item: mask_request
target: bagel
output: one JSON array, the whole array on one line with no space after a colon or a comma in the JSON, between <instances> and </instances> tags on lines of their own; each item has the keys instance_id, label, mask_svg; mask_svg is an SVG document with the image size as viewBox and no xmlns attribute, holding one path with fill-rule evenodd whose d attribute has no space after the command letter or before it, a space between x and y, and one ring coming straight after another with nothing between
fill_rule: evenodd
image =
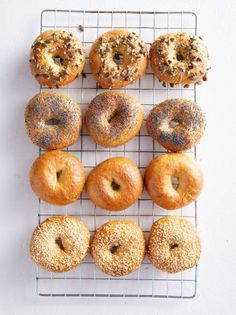
<instances>
[{"instance_id":1,"label":"bagel","mask_svg":"<svg viewBox=\"0 0 236 315\"><path fill-rule=\"evenodd\" d=\"M39 156L32 165L30 172L30 182L33 192L41 199L51 204L58 205L67 205L77 200L82 192L85 183L86 175L85 170L79 159L75 156L66 152L58 151L49 151Z\"/></svg>"},{"instance_id":2,"label":"bagel","mask_svg":"<svg viewBox=\"0 0 236 315\"><path fill-rule=\"evenodd\" d=\"M206 125L206 121L204 113L198 105L192 101L187 99L169 99L155 106L150 112L146 120L147 131L150 136L168 150L176 152L190 149L202 138Z\"/></svg>"},{"instance_id":3,"label":"bagel","mask_svg":"<svg viewBox=\"0 0 236 315\"><path fill-rule=\"evenodd\" d=\"M88 177L86 184L86 187L89 198L98 206L104 209L109 210L123 210L134 204L141 194L143 190L143 181L142 176L139 170L136 165L132 161L127 158L123 157L115 157L106 160L97 165L91 172Z\"/></svg>"},{"instance_id":4,"label":"bagel","mask_svg":"<svg viewBox=\"0 0 236 315\"><path fill-rule=\"evenodd\" d=\"M91 138L98 144L104 147L115 147L123 144L127 142L137 135L141 128L143 120L143 109L141 105L135 97L119 92L106 92L98 95L93 99L87 109L85 119L88 132Z\"/></svg>"},{"instance_id":5,"label":"bagel","mask_svg":"<svg viewBox=\"0 0 236 315\"><path fill-rule=\"evenodd\" d=\"M86 255L89 248L90 234L86 225L78 218L70 216L56 216L48 218L37 226L33 232L30 244L30 253L32 258L36 264L45 269L52 272L65 272L70 270L79 265Z\"/></svg>"},{"instance_id":6,"label":"bagel","mask_svg":"<svg viewBox=\"0 0 236 315\"><path fill-rule=\"evenodd\" d=\"M144 177L144 181L147 191L154 202L161 207L170 210L178 209L187 205L196 199L199 195L202 189L203 183L203 174L197 162L187 154L181 153L170 153L161 155L152 160L145 171ZM177 179L177 187L173 186L172 179Z\"/></svg>"},{"instance_id":7,"label":"bagel","mask_svg":"<svg viewBox=\"0 0 236 315\"><path fill-rule=\"evenodd\" d=\"M96 265L100 269L107 274L116 277L127 275L137 269L141 264L145 256L145 240L144 235L140 227L135 222L124 220L113 220L115 221L110 221L101 226L96 232L92 240L91 247L91 254Z\"/></svg>"},{"instance_id":8,"label":"bagel","mask_svg":"<svg viewBox=\"0 0 236 315\"><path fill-rule=\"evenodd\" d=\"M79 105L73 100L70 97L54 91L46 91L37 94L30 100L25 109L25 123L28 135L33 143L43 149L47 150L64 148L74 144L79 137L82 126L82 116Z\"/></svg>"},{"instance_id":9,"label":"bagel","mask_svg":"<svg viewBox=\"0 0 236 315\"><path fill-rule=\"evenodd\" d=\"M126 86L139 79L144 74L147 67L148 59L147 54L148 56L146 45L134 32L130 32L123 29L115 29L117 30L112 30L100 36L91 47L89 58L90 62L91 71L99 85L104 88L117 88Z\"/></svg>"},{"instance_id":10,"label":"bagel","mask_svg":"<svg viewBox=\"0 0 236 315\"><path fill-rule=\"evenodd\" d=\"M85 56L83 47L80 41L74 36L72 34L62 30L48 30L39 35L35 40L31 48L29 61L32 74L33 74L39 84L51 87L56 87L63 86L71 82L82 72L85 62Z\"/></svg>"},{"instance_id":11,"label":"bagel","mask_svg":"<svg viewBox=\"0 0 236 315\"><path fill-rule=\"evenodd\" d=\"M169 216L160 219L153 223L150 233L148 243L148 256L150 261L156 268L169 273L176 273L194 267L197 263L201 254L201 244L198 232L192 223L182 217L173 216Z\"/></svg>"},{"instance_id":12,"label":"bagel","mask_svg":"<svg viewBox=\"0 0 236 315\"><path fill-rule=\"evenodd\" d=\"M187 87L191 84L200 83L207 80L208 62L208 54L206 46L200 36L196 36L185 32L178 32L176 33L170 33L159 36L152 45L150 49L150 60L151 66L155 75L163 84L165 86L167 81L172 87L178 83Z\"/></svg>"}]
</instances>

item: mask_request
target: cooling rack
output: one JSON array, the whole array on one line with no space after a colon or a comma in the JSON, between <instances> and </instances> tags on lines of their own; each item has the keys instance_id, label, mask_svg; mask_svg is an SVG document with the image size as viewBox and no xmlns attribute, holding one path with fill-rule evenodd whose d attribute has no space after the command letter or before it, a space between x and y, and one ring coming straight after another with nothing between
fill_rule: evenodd
<instances>
[{"instance_id":1,"label":"cooling rack","mask_svg":"<svg viewBox=\"0 0 236 315\"><path fill-rule=\"evenodd\" d=\"M83 114L87 105L95 95L107 91L98 86L92 76L88 63L88 53L91 45L99 35L111 29L120 28L125 28L135 32L149 45L161 34L169 32L184 31L197 34L197 16L191 12L162 12L118 11L92 11L44 10L41 14L40 32L50 29L63 29L73 34L83 42L86 54L86 64L82 75L66 87L60 88L61 92L70 96L80 104ZM197 267L189 270L172 275L160 271L153 267L146 258L138 270L124 277L116 278L108 276L97 269L89 255L88 254L83 263L73 270L62 274L48 272L38 268L36 272L36 285L38 296L113 297L191 298L196 295L197 279ZM38 210L38 219L40 223L49 216L68 214L80 217L88 226L92 234L102 224L110 220L121 218L136 221L141 227L147 237L148 233L153 222L159 218L170 214L167 210L160 208L152 202L145 191L136 203L125 211L117 212L109 212L95 206L84 191L77 202L65 207L52 206L40 200ZM148 136L144 127L137 136L126 144L112 149L104 148L94 143L89 137L84 126L79 141L74 145L68 148L67 151L79 157L84 165L88 174L95 165L110 157L117 156L125 156L135 161L142 172L153 158L167 151ZM181 97L185 97L196 101L196 85L189 88L162 86L154 76L149 67L144 76L139 80L125 88L116 90L136 96L144 107L145 115L155 105L166 99ZM181 209L172 211L171 215L180 215L197 224L197 202ZM186 152L196 159L196 148ZM40 86L40 91L48 88L41 87Z\"/></svg>"}]
</instances>

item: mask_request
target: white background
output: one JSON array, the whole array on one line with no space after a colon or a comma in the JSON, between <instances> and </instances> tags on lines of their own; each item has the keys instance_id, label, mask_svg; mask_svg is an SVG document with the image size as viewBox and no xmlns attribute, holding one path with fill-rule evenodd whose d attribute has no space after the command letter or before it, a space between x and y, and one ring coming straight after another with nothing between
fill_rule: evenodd
<instances>
[{"instance_id":1,"label":"white background","mask_svg":"<svg viewBox=\"0 0 236 315\"><path fill-rule=\"evenodd\" d=\"M52 314L66 314L70 312L82 314L126 314L130 315L149 314L222 314L226 315L236 314L236 242L235 232L236 206L235 189L236 127L235 77L236 5L235 1L208 0L168 1L134 1L128 0L110 1L82 1L78 0L56 1L26 1L0 0L0 57L1 96L0 100L1 170L0 184L1 188L0 247L0 313L5 315ZM198 224L203 244L203 253L199 266L197 298L190 300L142 299L123 299L39 298L35 292L35 269L28 255L28 244L31 232L36 223L36 208L37 200L31 192L28 183L28 171L33 160L37 153L37 148L31 145L25 133L23 114L24 107L30 97L38 91L38 85L31 75L28 66L28 54L31 43L39 31L39 19L41 10L46 8L102 10L162 10L195 11L198 15L198 31L208 44L212 69L209 75L209 81L198 89L198 103L204 106L208 119L208 127L204 138L197 149L206 178L204 190L199 200Z\"/></svg>"}]
</instances>

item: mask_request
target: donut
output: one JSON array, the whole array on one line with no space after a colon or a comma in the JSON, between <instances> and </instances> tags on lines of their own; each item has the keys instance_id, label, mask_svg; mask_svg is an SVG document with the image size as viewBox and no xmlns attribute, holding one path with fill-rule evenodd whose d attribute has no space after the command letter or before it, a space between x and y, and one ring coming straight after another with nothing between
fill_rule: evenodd
<instances>
[{"instance_id":1,"label":"donut","mask_svg":"<svg viewBox=\"0 0 236 315\"><path fill-rule=\"evenodd\" d=\"M137 135L141 128L143 120L143 108L135 97L119 92L108 91L110 92L105 92L98 95L92 100L86 111L85 120L87 129L90 136L96 143L104 147L115 147L123 144L127 142Z\"/></svg>"},{"instance_id":2,"label":"donut","mask_svg":"<svg viewBox=\"0 0 236 315\"><path fill-rule=\"evenodd\" d=\"M108 210L123 210L134 204L141 194L143 190L143 181L142 176L140 172L135 163L127 158L123 157L114 157L106 160L97 165L90 173L87 180L86 185L87 192L89 197L94 204L101 208Z\"/></svg>"},{"instance_id":3,"label":"donut","mask_svg":"<svg viewBox=\"0 0 236 315\"><path fill-rule=\"evenodd\" d=\"M75 143L79 137L82 125L82 116L79 105L73 100L70 97L54 91L46 91L37 94L30 100L25 109L25 123L28 135L33 143L43 149L49 150L63 148L67 147Z\"/></svg>"},{"instance_id":4,"label":"donut","mask_svg":"<svg viewBox=\"0 0 236 315\"><path fill-rule=\"evenodd\" d=\"M86 255L89 248L90 234L86 225L78 218L70 216L56 216L48 218L36 227L32 235L30 246L30 253L33 260L36 264L45 269L52 272L65 272L70 270L79 265Z\"/></svg>"},{"instance_id":5,"label":"donut","mask_svg":"<svg viewBox=\"0 0 236 315\"><path fill-rule=\"evenodd\" d=\"M139 225L134 222L126 220L114 220L106 223L97 230L91 242L91 255L97 267L107 274L116 277L127 275L137 269L141 264L145 256L145 240L144 235Z\"/></svg>"},{"instance_id":6,"label":"donut","mask_svg":"<svg viewBox=\"0 0 236 315\"><path fill-rule=\"evenodd\" d=\"M175 33L170 33L159 36L150 47L150 60L151 66L155 75L163 84L165 86L167 81L172 88L176 84L180 84L186 87L194 83L200 83L207 80L208 62L208 54L207 49L201 37L184 32L179 32Z\"/></svg>"},{"instance_id":7,"label":"donut","mask_svg":"<svg viewBox=\"0 0 236 315\"><path fill-rule=\"evenodd\" d=\"M70 33L62 30L48 30L38 36L31 47L30 55L30 59L29 59L31 71L38 83L45 86L54 87L63 86L71 82L82 72L85 62L85 56L82 44L77 38Z\"/></svg>"},{"instance_id":8,"label":"donut","mask_svg":"<svg viewBox=\"0 0 236 315\"><path fill-rule=\"evenodd\" d=\"M169 273L176 273L194 267L197 263L201 254L201 244L198 232L192 223L182 217L174 216L168 216L160 219L153 223L150 233L148 243L148 256L150 261L156 268Z\"/></svg>"},{"instance_id":9,"label":"donut","mask_svg":"<svg viewBox=\"0 0 236 315\"><path fill-rule=\"evenodd\" d=\"M145 171L144 178L144 183L148 193L154 202L161 207L170 210L178 209L187 205L196 199L199 195L202 189L203 183L203 174L197 162L187 154L181 153L170 153L168 154L164 154L157 157L149 164ZM177 179L177 187L173 182Z\"/></svg>"},{"instance_id":10,"label":"donut","mask_svg":"<svg viewBox=\"0 0 236 315\"><path fill-rule=\"evenodd\" d=\"M146 125L148 134L165 148L175 152L187 150L193 147L202 137L206 126L206 121L204 113L196 103L187 99L169 99L155 106L150 112L146 120Z\"/></svg>"},{"instance_id":11,"label":"donut","mask_svg":"<svg viewBox=\"0 0 236 315\"><path fill-rule=\"evenodd\" d=\"M148 62L148 55L145 43L133 32L122 29L116 29L103 34L95 41L91 48L89 56L91 71L99 85L104 88L117 88L126 86L139 79L145 72Z\"/></svg>"},{"instance_id":12,"label":"donut","mask_svg":"<svg viewBox=\"0 0 236 315\"><path fill-rule=\"evenodd\" d=\"M82 164L78 158L66 152L58 151L49 151L39 156L34 162L30 171L30 182L33 192L41 199L51 204L58 205L67 205L77 200L82 192L85 183L86 175L85 170Z\"/></svg>"}]
</instances>

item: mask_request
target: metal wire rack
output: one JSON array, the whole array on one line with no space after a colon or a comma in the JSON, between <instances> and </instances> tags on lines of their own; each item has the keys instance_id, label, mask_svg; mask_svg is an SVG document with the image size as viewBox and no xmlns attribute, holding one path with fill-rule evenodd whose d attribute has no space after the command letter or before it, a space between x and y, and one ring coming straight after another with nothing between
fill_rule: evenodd
<instances>
[{"instance_id":1,"label":"metal wire rack","mask_svg":"<svg viewBox=\"0 0 236 315\"><path fill-rule=\"evenodd\" d=\"M196 295L197 279L197 267L187 271L172 275L160 271L153 267L146 257L140 268L131 274L120 278L110 277L98 270L88 255L80 266L69 272L62 274L48 272L38 268L36 275L37 293L41 296L132 297L192 298ZM40 32L50 29L63 29L77 36L84 44L87 60L90 47L97 37L108 30L116 28L125 28L135 32L149 45L161 34L169 32L185 31L197 34L197 16L191 12L162 12L118 11L96 11L44 10L41 14ZM49 216L67 214L78 216L88 225L92 234L103 223L113 219L122 217L136 221L147 235L153 222L162 216L166 216L170 213L154 204L145 191L135 205L122 212L109 212L99 208L92 204L84 190L78 202L65 207L52 206L39 199L38 217L40 222ZM78 142L66 150L80 158L88 173L96 165L104 159L114 156L125 156L135 161L142 171L154 157L167 151L148 136L144 127L136 137L126 144L119 147L110 149L101 147L92 142L84 126L82 133ZM169 86L163 87L154 76L149 67L144 76L134 83L120 90L135 96L139 99L146 113L156 104L166 99L178 97L185 97L196 101L196 86L185 89L181 87L169 88ZM105 89L100 89L93 78L87 62L86 62L83 75L67 86L59 89L73 98L80 104L83 114L87 105L95 95L105 91ZM196 202L184 208L171 212L171 215L179 215L187 218L197 224L197 204ZM196 148L188 153L196 159ZM79 30L79 25L83 25L84 31ZM41 86L40 90L47 89Z\"/></svg>"}]
</instances>

